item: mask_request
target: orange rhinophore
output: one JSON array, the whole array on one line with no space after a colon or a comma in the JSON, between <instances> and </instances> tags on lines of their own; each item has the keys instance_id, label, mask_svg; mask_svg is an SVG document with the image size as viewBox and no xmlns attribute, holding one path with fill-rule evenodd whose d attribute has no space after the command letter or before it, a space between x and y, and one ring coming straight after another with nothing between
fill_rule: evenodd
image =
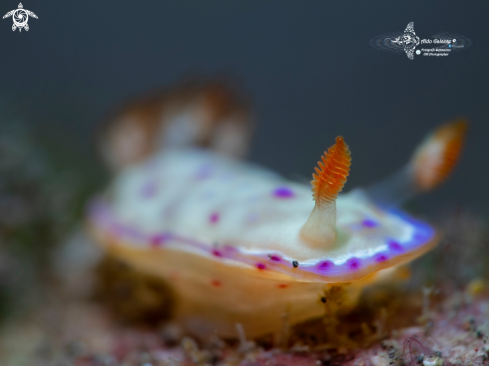
<instances>
[{"instance_id":1,"label":"orange rhinophore","mask_svg":"<svg viewBox=\"0 0 489 366\"><path fill-rule=\"evenodd\" d=\"M429 190L435 187L445 180L449 175L458 161L462 150L468 125L466 120L462 119L442 126L433 132L421 146L417 150L412 160L413 176L416 186L425 191Z\"/></svg>"},{"instance_id":2,"label":"orange rhinophore","mask_svg":"<svg viewBox=\"0 0 489 366\"><path fill-rule=\"evenodd\" d=\"M351 162L350 151L342 136L336 137L336 144L331 147L326 151L315 169L316 173L313 173L312 188L312 194L315 201L315 206L306 222L301 229L301 237L312 245L320 247L333 244L336 239L336 198L346 182Z\"/></svg>"},{"instance_id":3,"label":"orange rhinophore","mask_svg":"<svg viewBox=\"0 0 489 366\"><path fill-rule=\"evenodd\" d=\"M330 147L321 158L322 161L318 162L318 167L315 168L316 173L313 173L312 187L313 197L317 205L320 205L324 203L330 203L334 201L346 182L351 163L351 157L349 148L342 137L340 136L336 138L336 144Z\"/></svg>"}]
</instances>

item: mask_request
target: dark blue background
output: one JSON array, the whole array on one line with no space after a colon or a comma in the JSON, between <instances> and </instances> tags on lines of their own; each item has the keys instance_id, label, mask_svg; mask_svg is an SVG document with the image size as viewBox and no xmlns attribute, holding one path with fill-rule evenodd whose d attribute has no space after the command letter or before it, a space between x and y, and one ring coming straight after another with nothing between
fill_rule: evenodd
<instances>
[{"instance_id":1,"label":"dark blue background","mask_svg":"<svg viewBox=\"0 0 489 366\"><path fill-rule=\"evenodd\" d=\"M22 120L53 140L86 156L87 161L94 158L91 140L95 125L106 110L122 99L151 87L174 82L189 75L229 75L252 97L259 123L250 158L290 177L309 177L321 153L333 143L335 135L343 134L352 151L353 165L346 189L371 183L404 164L424 134L443 121L463 114L471 119L471 129L465 154L453 178L437 191L417 201L428 210L461 204L485 213L489 212L488 172L489 102L489 3L485 1L287 1L283 0L199 1L112 1L24 0L23 7L36 13L40 19L29 19L30 32L11 32L12 18L0 21L0 115L7 116L0 123ZM369 39L380 34L403 30L409 21L413 21L419 38L427 38L441 31L457 33L473 39L473 47L448 57L420 57L411 62L404 54L385 53L369 47ZM1 14L18 7L17 0L1 1Z\"/></svg>"}]
</instances>

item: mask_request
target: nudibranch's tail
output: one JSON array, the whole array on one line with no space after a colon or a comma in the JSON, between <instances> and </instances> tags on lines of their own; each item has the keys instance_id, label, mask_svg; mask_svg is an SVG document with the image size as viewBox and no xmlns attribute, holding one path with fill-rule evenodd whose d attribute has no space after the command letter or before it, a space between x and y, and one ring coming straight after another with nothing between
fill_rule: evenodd
<instances>
[{"instance_id":1,"label":"nudibranch's tail","mask_svg":"<svg viewBox=\"0 0 489 366\"><path fill-rule=\"evenodd\" d=\"M443 125L428 135L421 145L417 148L410 161L403 169L397 172L385 180L367 189L367 192L374 201L385 206L395 206L401 204L416 195L431 190L446 180L453 170L460 157L469 123L464 119L460 119Z\"/></svg>"},{"instance_id":2,"label":"nudibranch's tail","mask_svg":"<svg viewBox=\"0 0 489 366\"><path fill-rule=\"evenodd\" d=\"M326 151L315 169L316 173L313 173L312 188L312 194L315 201L315 206L308 220L302 229L301 234L306 240L318 243L329 243L333 242L336 236L336 198L346 182L351 163L350 151L342 136L336 138L336 144L331 147Z\"/></svg>"}]
</instances>

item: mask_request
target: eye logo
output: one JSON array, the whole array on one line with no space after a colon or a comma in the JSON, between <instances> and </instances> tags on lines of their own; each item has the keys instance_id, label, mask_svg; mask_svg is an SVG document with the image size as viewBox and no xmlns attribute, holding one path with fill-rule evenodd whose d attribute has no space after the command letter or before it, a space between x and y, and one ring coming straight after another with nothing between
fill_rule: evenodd
<instances>
[{"instance_id":1,"label":"eye logo","mask_svg":"<svg viewBox=\"0 0 489 366\"><path fill-rule=\"evenodd\" d=\"M13 20L13 24L12 29L14 31L18 28L20 33L22 29L23 27L27 32L29 29L28 22L29 16L30 16L37 19L37 15L32 12L28 10L24 9L22 3L19 3L18 8L11 11L4 15L3 18L4 19L12 16Z\"/></svg>"},{"instance_id":2,"label":"eye logo","mask_svg":"<svg viewBox=\"0 0 489 366\"><path fill-rule=\"evenodd\" d=\"M471 46L472 42L469 38L459 35L447 32L440 32L429 38L420 39L416 34L414 30L414 22L409 22L404 32L394 32L377 36L370 40L370 45L374 48L378 50L394 53L405 53L410 60L414 60L415 55L432 56L447 56L454 52L460 51ZM417 46L430 48L416 49Z\"/></svg>"}]
</instances>

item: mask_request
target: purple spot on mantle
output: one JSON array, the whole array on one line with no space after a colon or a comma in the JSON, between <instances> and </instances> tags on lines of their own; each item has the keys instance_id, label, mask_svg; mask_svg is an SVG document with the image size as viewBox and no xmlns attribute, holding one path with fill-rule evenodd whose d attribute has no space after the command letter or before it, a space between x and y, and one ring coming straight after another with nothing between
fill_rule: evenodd
<instances>
[{"instance_id":1,"label":"purple spot on mantle","mask_svg":"<svg viewBox=\"0 0 489 366\"><path fill-rule=\"evenodd\" d=\"M157 182L155 181L151 181L146 183L142 186L140 194L141 194L142 198L146 199L154 197L157 192L158 188Z\"/></svg>"},{"instance_id":2,"label":"purple spot on mantle","mask_svg":"<svg viewBox=\"0 0 489 366\"><path fill-rule=\"evenodd\" d=\"M389 258L384 254L380 254L376 256L375 261L379 263L382 262L386 261Z\"/></svg>"},{"instance_id":3,"label":"purple spot on mantle","mask_svg":"<svg viewBox=\"0 0 489 366\"><path fill-rule=\"evenodd\" d=\"M220 217L219 213L212 213L209 218L209 220L211 224L215 224L219 221Z\"/></svg>"},{"instance_id":4,"label":"purple spot on mantle","mask_svg":"<svg viewBox=\"0 0 489 366\"><path fill-rule=\"evenodd\" d=\"M335 264L331 261L324 261L318 264L318 268L321 270L327 270L333 267L334 265Z\"/></svg>"},{"instance_id":5,"label":"purple spot on mantle","mask_svg":"<svg viewBox=\"0 0 489 366\"><path fill-rule=\"evenodd\" d=\"M150 245L153 247L158 247L165 243L167 241L172 238L171 234L165 233L163 234L159 234L155 235L150 238Z\"/></svg>"},{"instance_id":6,"label":"purple spot on mantle","mask_svg":"<svg viewBox=\"0 0 489 366\"><path fill-rule=\"evenodd\" d=\"M360 266L360 260L357 258L351 258L346 262L349 269L353 270L357 270Z\"/></svg>"},{"instance_id":7,"label":"purple spot on mantle","mask_svg":"<svg viewBox=\"0 0 489 366\"><path fill-rule=\"evenodd\" d=\"M222 253L219 251L215 249L213 251L212 249L212 254L217 257L222 257Z\"/></svg>"},{"instance_id":8,"label":"purple spot on mantle","mask_svg":"<svg viewBox=\"0 0 489 366\"><path fill-rule=\"evenodd\" d=\"M198 180L202 180L208 178L211 174L212 169L212 165L210 164L205 164L201 166L197 173L196 178Z\"/></svg>"},{"instance_id":9,"label":"purple spot on mantle","mask_svg":"<svg viewBox=\"0 0 489 366\"><path fill-rule=\"evenodd\" d=\"M269 258L273 261L281 261L281 258L275 255L269 255Z\"/></svg>"},{"instance_id":10,"label":"purple spot on mantle","mask_svg":"<svg viewBox=\"0 0 489 366\"><path fill-rule=\"evenodd\" d=\"M391 240L388 243L388 248L394 251L402 251L403 249L403 248L398 242Z\"/></svg>"},{"instance_id":11,"label":"purple spot on mantle","mask_svg":"<svg viewBox=\"0 0 489 366\"><path fill-rule=\"evenodd\" d=\"M368 219L367 219L363 221L362 224L365 227L372 228L377 226L378 224L378 223L372 220Z\"/></svg>"},{"instance_id":12,"label":"purple spot on mantle","mask_svg":"<svg viewBox=\"0 0 489 366\"><path fill-rule=\"evenodd\" d=\"M274 190L273 195L278 198L284 199L288 199L294 197L294 193L290 188L286 187L279 187Z\"/></svg>"},{"instance_id":13,"label":"purple spot on mantle","mask_svg":"<svg viewBox=\"0 0 489 366\"><path fill-rule=\"evenodd\" d=\"M265 264L261 263L257 263L256 266L258 269L263 270L266 268Z\"/></svg>"}]
</instances>

